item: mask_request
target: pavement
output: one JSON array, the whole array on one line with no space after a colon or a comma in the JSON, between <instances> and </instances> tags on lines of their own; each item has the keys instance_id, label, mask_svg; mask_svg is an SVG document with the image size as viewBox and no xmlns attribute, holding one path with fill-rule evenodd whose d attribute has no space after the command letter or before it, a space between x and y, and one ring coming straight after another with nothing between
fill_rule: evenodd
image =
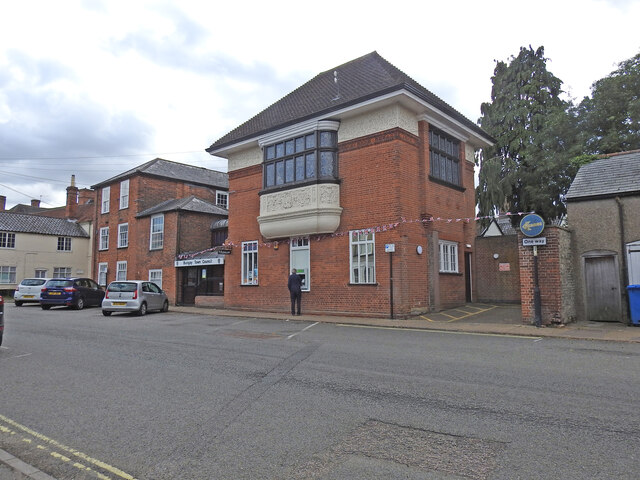
<instances>
[{"instance_id":1,"label":"pavement","mask_svg":"<svg viewBox=\"0 0 640 480\"><path fill-rule=\"evenodd\" d=\"M640 343L640 327L616 322L602 322L580 321L560 326L547 326L539 327L522 323L520 305L502 304L482 304L475 303L436 313L427 313L407 318L396 319L368 316L329 315L320 313L310 313L293 316L287 313L235 310L209 307L175 306L171 307L170 311L202 315L302 321L381 328L397 328L432 331L441 331L478 334L560 338L564 339ZM0 480L55 480L54 478L29 465L0 448Z\"/></svg>"}]
</instances>

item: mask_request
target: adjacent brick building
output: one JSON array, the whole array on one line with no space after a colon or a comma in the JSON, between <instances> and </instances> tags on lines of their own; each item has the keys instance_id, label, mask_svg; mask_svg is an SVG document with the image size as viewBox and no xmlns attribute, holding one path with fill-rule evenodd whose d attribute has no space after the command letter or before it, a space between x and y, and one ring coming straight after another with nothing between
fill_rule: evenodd
<instances>
[{"instance_id":1,"label":"adjacent brick building","mask_svg":"<svg viewBox=\"0 0 640 480\"><path fill-rule=\"evenodd\" d=\"M217 237L211 224L227 218L228 182L226 173L160 159L156 159L92 186L96 191L95 214L94 276L102 286L116 279L140 279L154 281L164 289L172 302L183 303L187 291L187 303L195 303L196 291L203 295L223 295L219 279L223 278L224 258L216 254L199 254L206 259L194 262L199 253L213 246ZM183 262L182 257L189 258L191 262Z\"/></svg>"},{"instance_id":2,"label":"adjacent brick building","mask_svg":"<svg viewBox=\"0 0 640 480\"><path fill-rule=\"evenodd\" d=\"M255 308L274 311L288 311L287 275L293 267L304 277L303 311L310 312L393 315L405 315L459 305L473 298L473 260L475 232L474 151L493 142L482 129L374 52L320 74L211 145L208 152L228 159L230 193L228 245L233 252L226 258L224 303L227 308Z\"/></svg>"}]
</instances>

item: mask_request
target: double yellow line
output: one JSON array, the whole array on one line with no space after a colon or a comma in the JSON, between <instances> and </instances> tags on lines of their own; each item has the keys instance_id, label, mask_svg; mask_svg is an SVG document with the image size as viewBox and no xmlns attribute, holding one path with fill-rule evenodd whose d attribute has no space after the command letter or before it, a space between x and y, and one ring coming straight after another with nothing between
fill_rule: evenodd
<instances>
[{"instance_id":1,"label":"double yellow line","mask_svg":"<svg viewBox=\"0 0 640 480\"><path fill-rule=\"evenodd\" d=\"M494 305L484 309L476 307L467 307L476 309L476 311L469 312L461 309L453 309L448 311L456 311L461 312L465 315L459 316L450 315L444 312L439 312L438 314L449 318L449 320L439 321L440 320L435 320L423 315L419 316L422 318L433 323L449 323L453 322L489 311L498 307Z\"/></svg>"}]
</instances>

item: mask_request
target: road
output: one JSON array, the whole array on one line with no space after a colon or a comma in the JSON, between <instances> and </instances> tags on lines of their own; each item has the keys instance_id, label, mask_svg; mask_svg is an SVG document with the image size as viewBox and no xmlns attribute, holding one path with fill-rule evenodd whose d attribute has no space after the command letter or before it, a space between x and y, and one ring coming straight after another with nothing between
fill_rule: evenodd
<instances>
[{"instance_id":1,"label":"road","mask_svg":"<svg viewBox=\"0 0 640 480\"><path fill-rule=\"evenodd\" d=\"M5 341L0 351L0 448L58 479L359 479L637 479L640 469L638 410L640 406L640 344L632 344L382 329L292 321L222 317L171 312L138 317L125 315L102 316L99 309L42 311L38 306L7 307Z\"/></svg>"}]
</instances>

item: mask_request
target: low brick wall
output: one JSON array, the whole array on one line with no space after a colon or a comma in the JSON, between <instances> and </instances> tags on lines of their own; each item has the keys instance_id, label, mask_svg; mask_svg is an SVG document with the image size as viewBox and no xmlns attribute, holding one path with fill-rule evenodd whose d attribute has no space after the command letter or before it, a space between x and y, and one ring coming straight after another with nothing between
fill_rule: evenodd
<instances>
[{"instance_id":1,"label":"low brick wall","mask_svg":"<svg viewBox=\"0 0 640 480\"><path fill-rule=\"evenodd\" d=\"M195 307L215 307L224 308L224 296L195 296Z\"/></svg>"}]
</instances>

